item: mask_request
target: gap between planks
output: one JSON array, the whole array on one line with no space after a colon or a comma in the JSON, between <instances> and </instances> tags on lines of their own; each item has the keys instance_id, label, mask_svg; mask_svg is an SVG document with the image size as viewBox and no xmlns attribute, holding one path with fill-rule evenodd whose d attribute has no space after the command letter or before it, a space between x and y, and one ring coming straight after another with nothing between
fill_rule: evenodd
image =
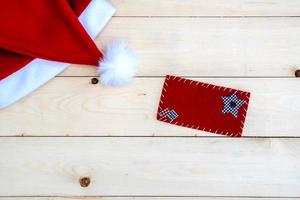
<instances>
[{"instance_id":1,"label":"gap between planks","mask_svg":"<svg viewBox=\"0 0 300 200\"><path fill-rule=\"evenodd\" d=\"M265 79L272 78L270 79L276 78L281 79L299 79L298 77L288 76L208 76L210 75L204 76L200 76L184 75L180 75L180 77L185 78L218 78L216 79L228 78L245 79L243 78L256 79ZM69 78L67 77L74 78L95 78L93 77L99 78L99 76L91 75L81 75L83 76L77 75L72 75L68 76L64 75L58 75L55 77L60 78ZM134 78L165 78L166 75L161 75L153 76L155 75L143 76L134 76Z\"/></svg>"},{"instance_id":2,"label":"gap between planks","mask_svg":"<svg viewBox=\"0 0 300 200\"><path fill-rule=\"evenodd\" d=\"M10 196L6 197L4 196L0 196L0 200L229 200L233 199L234 200L281 200L300 199L300 197L288 197L290 198L282 197L250 197L242 196L244 197L228 196L193 196L195 197L189 196Z\"/></svg>"},{"instance_id":3,"label":"gap between planks","mask_svg":"<svg viewBox=\"0 0 300 200\"><path fill-rule=\"evenodd\" d=\"M188 135L186 136L179 136L181 135L175 136L146 136L140 135L142 136L132 135L125 135L127 136L121 135L105 136L87 135L83 135L75 136L77 135L72 136L72 135L65 136L64 134L60 135L45 135L47 136L39 135L28 135L2 136L0 134L0 138L49 138L82 138L80 137L87 138L200 138L198 137L205 138L220 138L229 139L233 137L231 137L219 135L218 134L208 133L209 134L213 134L213 136L203 135L204 136L199 135L193 136ZM292 139L292 138L296 139L300 138L300 136L243 136L235 139L272 139L270 138L279 139Z\"/></svg>"},{"instance_id":4,"label":"gap between planks","mask_svg":"<svg viewBox=\"0 0 300 200\"><path fill-rule=\"evenodd\" d=\"M214 16L177 16L173 15L175 16L112 16L112 18L299 18L300 16L241 16L221 16L223 15L217 16L218 15Z\"/></svg>"},{"instance_id":5,"label":"gap between planks","mask_svg":"<svg viewBox=\"0 0 300 200\"><path fill-rule=\"evenodd\" d=\"M212 0L209 1L205 0L191 0L187 1L177 0L141 0L137 3L131 0L112 0L112 3L117 6L117 11L116 16L186 16L238 16L258 16L262 17L275 16L299 16L300 12L300 5L299 1L295 0L284 0L286 1L278 0L258 0L254 1L242 0L226 0L228 1Z\"/></svg>"}]
</instances>

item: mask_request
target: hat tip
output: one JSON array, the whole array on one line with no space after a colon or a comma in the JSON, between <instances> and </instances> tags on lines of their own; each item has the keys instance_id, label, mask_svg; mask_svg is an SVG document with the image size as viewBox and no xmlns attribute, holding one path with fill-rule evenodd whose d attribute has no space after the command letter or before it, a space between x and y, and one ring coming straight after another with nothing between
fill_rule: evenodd
<instances>
[{"instance_id":1,"label":"hat tip","mask_svg":"<svg viewBox=\"0 0 300 200\"><path fill-rule=\"evenodd\" d=\"M133 78L136 73L138 64L138 59L136 54L133 50L128 47L127 43L123 42L114 42L107 44L103 51L104 57L99 63L98 71L100 75L100 78L102 85L109 86L119 86L124 85L130 82Z\"/></svg>"}]
</instances>

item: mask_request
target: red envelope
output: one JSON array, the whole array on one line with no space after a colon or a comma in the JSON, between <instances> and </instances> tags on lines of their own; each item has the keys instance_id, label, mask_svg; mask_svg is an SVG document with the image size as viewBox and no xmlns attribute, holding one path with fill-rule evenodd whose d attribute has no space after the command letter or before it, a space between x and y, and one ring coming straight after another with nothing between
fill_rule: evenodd
<instances>
[{"instance_id":1,"label":"red envelope","mask_svg":"<svg viewBox=\"0 0 300 200\"><path fill-rule=\"evenodd\" d=\"M210 84L186 79L179 77L167 75L165 81L162 92L157 115L157 120L177 125L200 130L233 137L241 137L247 112L248 105L250 96L249 92L242 91L234 89Z\"/></svg>"}]
</instances>

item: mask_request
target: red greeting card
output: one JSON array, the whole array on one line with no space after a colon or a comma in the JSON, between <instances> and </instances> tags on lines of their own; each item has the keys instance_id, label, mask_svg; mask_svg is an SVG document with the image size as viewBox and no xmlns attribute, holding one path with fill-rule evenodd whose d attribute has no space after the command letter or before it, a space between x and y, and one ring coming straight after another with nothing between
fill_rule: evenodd
<instances>
[{"instance_id":1,"label":"red greeting card","mask_svg":"<svg viewBox=\"0 0 300 200\"><path fill-rule=\"evenodd\" d=\"M162 92L157 115L157 119L164 122L186 127L234 137L241 137L246 116L250 96L249 92L239 90L210 84L186 79L179 77L167 75L165 81Z\"/></svg>"}]
</instances>

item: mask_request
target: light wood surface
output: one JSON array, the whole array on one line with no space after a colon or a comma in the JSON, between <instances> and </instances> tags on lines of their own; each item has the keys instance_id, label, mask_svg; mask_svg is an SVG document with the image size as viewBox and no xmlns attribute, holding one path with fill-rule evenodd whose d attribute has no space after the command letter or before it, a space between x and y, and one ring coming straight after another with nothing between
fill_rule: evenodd
<instances>
[{"instance_id":1,"label":"light wood surface","mask_svg":"<svg viewBox=\"0 0 300 200\"><path fill-rule=\"evenodd\" d=\"M276 76L285 76L294 77L294 73L296 69L300 69L300 39L299 35L300 31L300 18L185 18L127 18L113 18L108 26L97 40L97 44L101 47L109 41L117 40L123 38L127 40L130 46L136 50L140 60L140 68L138 72L138 76L163 76L167 73L171 73L176 75L195 76L261 76L265 77ZM61 76L96 76L96 71L94 67L73 66L67 69Z\"/></svg>"},{"instance_id":2,"label":"light wood surface","mask_svg":"<svg viewBox=\"0 0 300 200\"><path fill-rule=\"evenodd\" d=\"M27 136L31 135L40 136L54 135L61 136L86 136L90 135L99 136L193 136L215 136L215 134L208 134L202 131L185 128L156 121L156 114L159 100L164 78L138 78L131 84L127 86L119 88L105 88L98 85L91 85L89 77L73 77L64 78L60 77L50 82L37 92L14 105L1 111L0 120L0 135L5 136ZM236 88L248 91L252 93L244 131L244 136L300 136L299 128L295 125L299 123L300 115L300 96L299 89L300 79L292 78L280 79L282 78L221 78L192 78L195 80Z\"/></svg>"},{"instance_id":3,"label":"light wood surface","mask_svg":"<svg viewBox=\"0 0 300 200\"><path fill-rule=\"evenodd\" d=\"M227 1L219 0L190 0L186 1L180 0L139 0L138 2L134 0L111 0L117 6L118 10L115 16L300 16L300 2L297 0L225 0Z\"/></svg>"},{"instance_id":4,"label":"light wood surface","mask_svg":"<svg viewBox=\"0 0 300 200\"><path fill-rule=\"evenodd\" d=\"M22 196L31 195L80 195L149 196L267 196L300 197L300 170L300 139L279 139L213 138L196 139L192 138L77 138L19 138L0 138L0 178L1 196L18 195ZM90 177L91 185L86 188L81 188L78 181L80 177Z\"/></svg>"},{"instance_id":5,"label":"light wood surface","mask_svg":"<svg viewBox=\"0 0 300 200\"><path fill-rule=\"evenodd\" d=\"M258 200L300 199L300 134L299 130L300 114L300 98L299 79L293 78L295 70L300 68L300 0L294 0L160 0L112 0L118 11L96 42L100 48L111 40L125 39L136 51L140 59L140 67L136 79L128 86L117 88L104 88L99 85L92 85L89 80L97 75L94 67L73 65L57 77L35 92L14 105L0 111L0 200L132 200ZM195 80L246 90L252 93L244 131L244 138L215 137L217 135L171 125L156 121L155 116L163 82L163 77L167 74L189 76ZM92 179L91 185L86 188L80 187L78 179L83 176L88 176Z\"/></svg>"}]
</instances>

